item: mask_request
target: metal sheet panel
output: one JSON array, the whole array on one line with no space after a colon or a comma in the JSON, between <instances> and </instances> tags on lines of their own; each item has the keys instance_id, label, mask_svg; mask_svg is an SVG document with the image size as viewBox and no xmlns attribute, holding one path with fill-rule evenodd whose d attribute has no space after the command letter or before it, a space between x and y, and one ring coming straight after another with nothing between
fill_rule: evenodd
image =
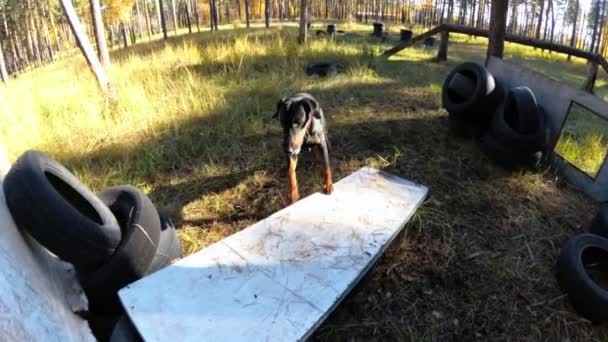
<instances>
[{"instance_id":1,"label":"metal sheet panel","mask_svg":"<svg viewBox=\"0 0 608 342\"><path fill-rule=\"evenodd\" d=\"M121 290L120 297L129 315L146 341L198 341L205 340L228 341L295 341L305 339L313 332L377 260L422 203L428 192L427 188L374 169L364 168L335 184L335 191L333 195L314 194L215 244Z\"/></svg>"}]
</instances>

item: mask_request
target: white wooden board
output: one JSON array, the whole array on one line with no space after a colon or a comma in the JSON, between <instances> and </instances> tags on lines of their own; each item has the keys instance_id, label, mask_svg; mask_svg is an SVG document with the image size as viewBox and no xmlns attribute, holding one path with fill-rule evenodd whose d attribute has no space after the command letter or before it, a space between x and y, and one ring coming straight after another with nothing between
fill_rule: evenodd
<instances>
[{"instance_id":1,"label":"white wooden board","mask_svg":"<svg viewBox=\"0 0 608 342\"><path fill-rule=\"evenodd\" d=\"M428 192L427 188L371 168L363 168L335 184L335 191L332 195L314 194L215 244L135 283L120 291L121 300L137 328L146 341L295 341L305 339L315 330L380 256L422 203Z\"/></svg>"},{"instance_id":2,"label":"white wooden board","mask_svg":"<svg viewBox=\"0 0 608 342\"><path fill-rule=\"evenodd\" d=\"M33 341L95 341L87 323L72 312L85 310L87 306L86 300L76 279L72 265L61 261L17 228L6 205L2 184L5 175L10 167L0 145L0 341L14 342Z\"/></svg>"}]
</instances>

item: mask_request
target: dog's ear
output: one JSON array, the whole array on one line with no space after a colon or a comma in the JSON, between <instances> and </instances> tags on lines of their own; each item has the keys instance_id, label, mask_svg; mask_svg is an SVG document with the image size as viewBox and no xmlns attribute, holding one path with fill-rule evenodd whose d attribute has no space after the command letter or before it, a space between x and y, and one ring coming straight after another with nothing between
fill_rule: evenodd
<instances>
[{"instance_id":1,"label":"dog's ear","mask_svg":"<svg viewBox=\"0 0 608 342\"><path fill-rule=\"evenodd\" d=\"M281 117L284 112L287 111L287 99L286 97L282 97L277 103L276 107L276 111L273 115L272 118L274 119L276 118L280 120Z\"/></svg>"},{"instance_id":2,"label":"dog's ear","mask_svg":"<svg viewBox=\"0 0 608 342\"><path fill-rule=\"evenodd\" d=\"M305 108L307 113L313 112L312 113L314 118L319 120L322 116L322 111L318 102L312 99L311 99L306 98L302 100L302 103Z\"/></svg>"},{"instance_id":3,"label":"dog's ear","mask_svg":"<svg viewBox=\"0 0 608 342\"><path fill-rule=\"evenodd\" d=\"M316 103L314 103L314 101L308 98L305 98L301 100L301 104L304 108L306 112L306 114L313 112L313 113L316 111L317 107Z\"/></svg>"},{"instance_id":4,"label":"dog's ear","mask_svg":"<svg viewBox=\"0 0 608 342\"><path fill-rule=\"evenodd\" d=\"M323 113L321 108L319 107L317 107L313 112L313 117L316 119L321 119L322 115L322 113Z\"/></svg>"}]
</instances>

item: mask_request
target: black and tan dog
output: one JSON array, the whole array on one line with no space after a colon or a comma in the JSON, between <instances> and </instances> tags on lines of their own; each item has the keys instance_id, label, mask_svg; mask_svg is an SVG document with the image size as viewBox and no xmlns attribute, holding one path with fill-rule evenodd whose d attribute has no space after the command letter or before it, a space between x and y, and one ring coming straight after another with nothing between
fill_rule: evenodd
<instances>
[{"instance_id":1,"label":"black and tan dog","mask_svg":"<svg viewBox=\"0 0 608 342\"><path fill-rule=\"evenodd\" d=\"M296 202L299 198L298 182L296 176L296 170L299 152L303 149L312 149L319 161L322 155L324 167L324 191L327 195L333 192L332 174L331 171L328 152L329 146L326 123L322 109L319 103L312 95L305 93L299 93L291 96L285 97L279 100L276 112L273 117L279 120L284 132L283 147L284 151L287 155L289 163L288 173L290 193L292 203Z\"/></svg>"}]
</instances>

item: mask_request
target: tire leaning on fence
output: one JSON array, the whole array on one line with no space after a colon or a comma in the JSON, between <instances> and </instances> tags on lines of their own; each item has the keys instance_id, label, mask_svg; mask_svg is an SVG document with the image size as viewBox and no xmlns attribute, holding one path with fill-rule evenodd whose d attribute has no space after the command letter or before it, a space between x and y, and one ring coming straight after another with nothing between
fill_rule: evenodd
<instances>
[{"instance_id":1,"label":"tire leaning on fence","mask_svg":"<svg viewBox=\"0 0 608 342\"><path fill-rule=\"evenodd\" d=\"M479 137L485 132L497 108L503 101L505 96L503 87L494 78L485 67L476 63L469 62L458 65L450 72L444 81L442 88L442 105L449 112L451 127L458 127L464 128L457 131L451 130L458 135L468 137L475 136ZM463 132L467 134L460 134Z\"/></svg>"},{"instance_id":2,"label":"tire leaning on fence","mask_svg":"<svg viewBox=\"0 0 608 342\"><path fill-rule=\"evenodd\" d=\"M544 151L545 143L545 117L544 112L540 106L538 106L531 90L526 87L518 87L510 89L504 104L496 113L492 121L490 132L500 143L522 153L531 153L540 151Z\"/></svg>"}]
</instances>

